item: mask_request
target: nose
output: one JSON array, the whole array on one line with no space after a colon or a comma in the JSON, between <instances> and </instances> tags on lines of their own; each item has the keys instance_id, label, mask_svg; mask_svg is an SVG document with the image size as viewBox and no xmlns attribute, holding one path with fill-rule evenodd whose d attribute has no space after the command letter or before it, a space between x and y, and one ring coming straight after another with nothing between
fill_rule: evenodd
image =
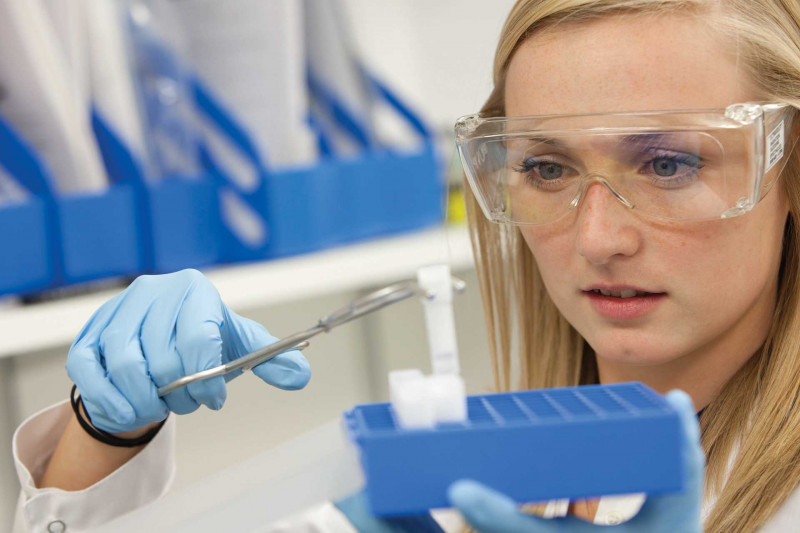
<instances>
[{"instance_id":1,"label":"nose","mask_svg":"<svg viewBox=\"0 0 800 533\"><path fill-rule=\"evenodd\" d=\"M635 224L636 221L624 200L603 181L595 181L588 184L579 201L576 225L576 245L578 253L594 265L606 265L615 258L632 256L640 249L642 241L641 234Z\"/></svg>"}]
</instances>

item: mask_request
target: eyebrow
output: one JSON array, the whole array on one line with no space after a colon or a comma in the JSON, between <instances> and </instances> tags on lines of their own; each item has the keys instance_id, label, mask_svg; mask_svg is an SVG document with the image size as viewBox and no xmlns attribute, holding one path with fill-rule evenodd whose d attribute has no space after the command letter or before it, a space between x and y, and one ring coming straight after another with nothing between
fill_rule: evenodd
<instances>
[{"instance_id":1,"label":"eyebrow","mask_svg":"<svg viewBox=\"0 0 800 533\"><path fill-rule=\"evenodd\" d=\"M631 134L622 136L618 144L633 146L642 146L649 147L662 145L664 141L670 138L671 134L657 133L644 133L640 134ZM568 148L569 146L560 140L555 138L540 136L533 136L525 138L526 140L562 148Z\"/></svg>"},{"instance_id":2,"label":"eyebrow","mask_svg":"<svg viewBox=\"0 0 800 533\"><path fill-rule=\"evenodd\" d=\"M568 148L564 143L557 139L546 137L533 136L528 138L528 140L532 141L562 148Z\"/></svg>"},{"instance_id":3,"label":"eyebrow","mask_svg":"<svg viewBox=\"0 0 800 533\"><path fill-rule=\"evenodd\" d=\"M620 144L637 148L651 148L663 145L665 140L669 139L671 135L660 133L645 133L641 134L632 134L623 136L621 140Z\"/></svg>"},{"instance_id":4,"label":"eyebrow","mask_svg":"<svg viewBox=\"0 0 800 533\"><path fill-rule=\"evenodd\" d=\"M614 146L623 151L628 152L643 152L659 148L665 148L674 151L688 151L672 146L681 139L681 136L670 132L646 132L644 133L634 133L621 135L612 133L607 134L614 139ZM536 135L527 137L526 141L533 144L544 144L567 152L575 149L575 147L557 138ZM602 136L602 132L597 135Z\"/></svg>"}]
</instances>

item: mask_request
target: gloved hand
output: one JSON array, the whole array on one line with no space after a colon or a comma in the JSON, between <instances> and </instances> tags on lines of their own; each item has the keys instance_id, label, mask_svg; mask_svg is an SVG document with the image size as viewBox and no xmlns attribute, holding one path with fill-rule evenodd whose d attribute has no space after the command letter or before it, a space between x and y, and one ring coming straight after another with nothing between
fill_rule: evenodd
<instances>
[{"instance_id":1,"label":"gloved hand","mask_svg":"<svg viewBox=\"0 0 800 533\"><path fill-rule=\"evenodd\" d=\"M197 270L185 270L171 274L139 277L126 289L100 307L84 326L70 349L66 365L67 374L77 386L93 425L110 433L124 432L164 419L170 411L180 414L190 413L203 404L212 409L220 409L226 398L226 381L233 378L232 374L195 383L159 398L157 388L185 375L223 364L276 341L260 324L236 315L225 306L213 285ZM253 368L253 372L266 382L283 389L292 390L303 388L310 379L310 365L298 351L283 353Z\"/></svg>"},{"instance_id":2,"label":"gloved hand","mask_svg":"<svg viewBox=\"0 0 800 533\"><path fill-rule=\"evenodd\" d=\"M472 480L458 480L449 488L448 496L452 505L457 508L471 525L479 531L489 533L526 533L566 531L581 533L604 532L693 533L702 531L700 518L704 473L704 455L700 446L700 437L697 419L691 400L686 393L676 390L666 394L667 401L679 411L683 432L682 453L686 477L686 484L684 493L649 498L637 515L628 522L615 526L593 525L572 516L550 520L528 515L519 511L516 503L507 497Z\"/></svg>"}]
</instances>

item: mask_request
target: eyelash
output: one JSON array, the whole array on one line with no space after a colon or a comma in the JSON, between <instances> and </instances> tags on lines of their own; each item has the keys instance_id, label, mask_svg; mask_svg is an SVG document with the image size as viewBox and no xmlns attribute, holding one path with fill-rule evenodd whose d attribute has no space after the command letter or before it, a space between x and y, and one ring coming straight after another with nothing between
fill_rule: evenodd
<instances>
[{"instance_id":1,"label":"eyelash","mask_svg":"<svg viewBox=\"0 0 800 533\"><path fill-rule=\"evenodd\" d=\"M532 158L528 158L520 163L520 164L512 169L515 171L524 174L527 182L538 189L546 189L560 182L561 178L550 180L542 178L537 179L532 177L531 172L542 164L555 164L560 166L563 168L572 168L567 165L552 160Z\"/></svg>"},{"instance_id":2,"label":"eyelash","mask_svg":"<svg viewBox=\"0 0 800 533\"><path fill-rule=\"evenodd\" d=\"M651 174L650 178L657 184L667 188L672 187L677 187L687 182L696 178L700 170L704 167L702 158L698 156L686 153L679 153L668 151L653 150L653 157L643 164L641 171L647 169L651 169L654 162L658 160L666 160L688 167L690 170L674 177L663 177L655 176Z\"/></svg>"},{"instance_id":3,"label":"eyelash","mask_svg":"<svg viewBox=\"0 0 800 533\"><path fill-rule=\"evenodd\" d=\"M690 171L671 177L659 177L650 172L648 177L656 184L667 188L677 187L695 178L704 165L700 164L704 160L698 156L686 153L679 153L654 149L651 154L651 158L642 165L639 172L646 175L647 168L651 170L654 162L660 160L665 160L689 167ZM550 163L558 165L565 169L573 168L553 160L533 158L528 158L512 169L516 172L524 174L528 183L540 189L544 189L554 186L561 181L561 178L550 180L532 177L531 172L541 165Z\"/></svg>"}]
</instances>

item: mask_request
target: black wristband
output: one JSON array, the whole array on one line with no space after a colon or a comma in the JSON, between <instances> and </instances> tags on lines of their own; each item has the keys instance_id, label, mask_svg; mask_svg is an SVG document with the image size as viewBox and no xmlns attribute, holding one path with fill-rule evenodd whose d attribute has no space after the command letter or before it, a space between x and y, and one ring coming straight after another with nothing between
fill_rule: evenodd
<instances>
[{"instance_id":1,"label":"black wristband","mask_svg":"<svg viewBox=\"0 0 800 533\"><path fill-rule=\"evenodd\" d=\"M166 418L155 427L143 435L133 439L124 439L99 429L95 427L80 414L80 406L83 406L87 419L89 416L81 397L75 397L77 386L73 385L70 395L70 399L73 410L80 425L91 437L105 444L118 447L135 447L149 443L156 435L166 422Z\"/></svg>"}]
</instances>

